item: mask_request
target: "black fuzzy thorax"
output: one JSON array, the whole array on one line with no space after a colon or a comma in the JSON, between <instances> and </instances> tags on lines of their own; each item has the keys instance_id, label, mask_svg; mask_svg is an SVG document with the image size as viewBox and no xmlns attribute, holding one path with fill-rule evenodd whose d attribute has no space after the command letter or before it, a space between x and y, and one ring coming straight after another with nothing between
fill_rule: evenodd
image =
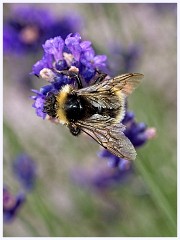
<instances>
[{"instance_id":1,"label":"black fuzzy thorax","mask_svg":"<svg viewBox=\"0 0 180 240\"><path fill-rule=\"evenodd\" d=\"M64 110L67 118L69 122L75 122L79 120L84 120L90 118L92 115L97 114L104 116L109 116L112 118L116 118L117 115L119 111L117 111L117 109L110 108L112 109L106 108L104 108L99 105L100 106L95 106L83 96L79 96L75 93L70 93L69 95L68 93L67 99L65 103Z\"/></svg>"},{"instance_id":2,"label":"black fuzzy thorax","mask_svg":"<svg viewBox=\"0 0 180 240\"><path fill-rule=\"evenodd\" d=\"M72 93L70 94L68 94L67 99L65 104L64 109L67 119L71 122L75 122L79 120L83 120L90 117L94 114L96 113L96 109L91 103L87 101L85 97L81 96L76 95L78 94Z\"/></svg>"}]
</instances>

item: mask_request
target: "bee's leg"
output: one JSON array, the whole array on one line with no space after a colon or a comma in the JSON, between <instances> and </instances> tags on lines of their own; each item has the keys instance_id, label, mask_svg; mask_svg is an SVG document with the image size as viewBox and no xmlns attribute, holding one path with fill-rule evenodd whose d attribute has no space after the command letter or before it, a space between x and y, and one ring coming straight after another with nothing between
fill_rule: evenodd
<instances>
[{"instance_id":1,"label":"bee's leg","mask_svg":"<svg viewBox=\"0 0 180 240\"><path fill-rule=\"evenodd\" d=\"M103 81L107 75L107 74L100 71L101 70L96 69L96 74L98 75L95 75L95 79L92 80L92 84L99 83ZM73 77L76 78L76 79L78 86L79 89L83 88L82 81L83 83L81 75L75 72L71 72L73 73Z\"/></svg>"},{"instance_id":2,"label":"bee's leg","mask_svg":"<svg viewBox=\"0 0 180 240\"><path fill-rule=\"evenodd\" d=\"M107 74L100 71L101 70L96 69L97 76L95 75L96 78L94 79L93 84L100 83L101 82L106 78Z\"/></svg>"},{"instance_id":3,"label":"bee's leg","mask_svg":"<svg viewBox=\"0 0 180 240\"><path fill-rule=\"evenodd\" d=\"M80 75L76 73L75 77L78 85L78 89L79 89L83 88L81 76Z\"/></svg>"},{"instance_id":4,"label":"bee's leg","mask_svg":"<svg viewBox=\"0 0 180 240\"><path fill-rule=\"evenodd\" d=\"M69 129L72 134L72 135L76 136L80 134L81 130L79 127L78 127L73 123L69 123L68 125Z\"/></svg>"},{"instance_id":5,"label":"bee's leg","mask_svg":"<svg viewBox=\"0 0 180 240\"><path fill-rule=\"evenodd\" d=\"M58 71L58 72L63 74L69 77L70 78L75 78L78 86L78 90L79 89L83 88L82 84L82 80L80 75L76 72L68 70L61 70L63 71Z\"/></svg>"}]
</instances>

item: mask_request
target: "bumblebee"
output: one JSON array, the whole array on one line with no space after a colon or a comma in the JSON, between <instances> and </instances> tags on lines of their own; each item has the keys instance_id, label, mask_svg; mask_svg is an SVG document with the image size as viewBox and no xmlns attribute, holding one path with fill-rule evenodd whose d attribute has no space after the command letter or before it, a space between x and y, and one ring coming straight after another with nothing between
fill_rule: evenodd
<instances>
[{"instance_id":1,"label":"bumblebee","mask_svg":"<svg viewBox=\"0 0 180 240\"><path fill-rule=\"evenodd\" d=\"M100 74L93 85L82 88L82 82L77 73L76 78L78 84L77 88L69 84L65 85L57 94L49 93L46 97L43 111L49 115L50 117L58 119L59 122L68 127L70 131L74 136L78 136L83 131L95 140L102 146L113 154L121 158L128 160L135 160L136 156L136 152L131 142L124 134L125 126L120 122L123 120L125 113L125 98L130 95L140 82L143 77L143 74L137 73L129 73L117 76L111 79L106 79L106 74ZM64 74L74 78L74 73L68 71Z\"/></svg>"}]
</instances>

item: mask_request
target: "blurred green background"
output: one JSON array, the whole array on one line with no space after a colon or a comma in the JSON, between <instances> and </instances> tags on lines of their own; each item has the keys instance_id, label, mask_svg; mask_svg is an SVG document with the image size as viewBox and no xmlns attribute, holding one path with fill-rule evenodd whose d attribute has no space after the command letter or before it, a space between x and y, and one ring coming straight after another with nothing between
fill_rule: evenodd
<instances>
[{"instance_id":1,"label":"blurred green background","mask_svg":"<svg viewBox=\"0 0 180 240\"><path fill-rule=\"evenodd\" d=\"M32 4L38 8L48 9L58 16L69 10L77 12L84 20L84 26L81 33L83 39L92 41L97 53L106 55L112 60L108 48L114 42L119 43L125 48L134 43L139 45L142 49L142 53L133 72L139 72L145 75L143 82L129 99L129 108L135 112L137 121L144 122L149 126L157 128L157 137L138 150L138 156L135 163L137 174L125 184L110 188L104 192L99 192L89 188L83 188L74 183L70 176L71 171L76 168L84 168L93 171L97 163L107 164L98 158L96 153L99 148L98 144L82 136L77 139L73 137L65 127L52 124L37 117L32 107L31 90L23 87L23 83L19 80L24 78L27 84L28 75L31 70L32 65L42 57L42 52L36 57L26 55L19 58L16 56L4 57L4 90L3 94L4 108L4 182L14 194L18 190L18 186L12 175L12 161L20 152L26 152L35 160L37 167L37 179L35 189L27 195L27 199L12 223L4 224L4 236L11 237L18 237L22 236L31 237L46 236L53 237L57 236L80 237L158 237L176 236L177 199L177 177L176 173L177 161L177 138L176 134L177 128L176 96L177 82L177 53L176 10L166 7L161 9L151 4L87 4ZM34 88L38 89L44 82L34 77L32 83ZM4 4L4 19L8 18L9 10L13 4Z\"/></svg>"}]
</instances>

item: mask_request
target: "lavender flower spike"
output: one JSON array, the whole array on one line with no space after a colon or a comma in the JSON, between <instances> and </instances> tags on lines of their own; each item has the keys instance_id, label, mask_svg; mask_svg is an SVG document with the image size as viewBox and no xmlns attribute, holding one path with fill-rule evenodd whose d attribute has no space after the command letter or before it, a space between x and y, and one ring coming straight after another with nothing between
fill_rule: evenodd
<instances>
[{"instance_id":1,"label":"lavender flower spike","mask_svg":"<svg viewBox=\"0 0 180 240\"><path fill-rule=\"evenodd\" d=\"M20 5L16 4L15 7L10 10L11 11L10 16L4 22L3 35L3 45L5 54L9 53L10 54L14 53L18 54L30 53L34 53L41 48L42 43L47 39L60 35L61 35L64 39L69 32L74 32L79 31L82 27L82 20L79 15L73 12L66 13L58 18L53 16L53 14L47 9L36 8L35 6L25 5Z\"/></svg>"},{"instance_id":2,"label":"lavender flower spike","mask_svg":"<svg viewBox=\"0 0 180 240\"><path fill-rule=\"evenodd\" d=\"M24 189L25 190L29 191L30 190L34 187L35 182L36 178L36 167L35 163L31 158L31 157L24 153L18 156L13 163L13 170L15 175Z\"/></svg>"},{"instance_id":3,"label":"lavender flower spike","mask_svg":"<svg viewBox=\"0 0 180 240\"><path fill-rule=\"evenodd\" d=\"M19 193L15 196L10 193L5 186L3 189L3 221L7 223L12 221L16 216L16 215L20 209L23 204L25 200L25 196L24 193Z\"/></svg>"},{"instance_id":4,"label":"lavender flower spike","mask_svg":"<svg viewBox=\"0 0 180 240\"><path fill-rule=\"evenodd\" d=\"M34 101L33 107L35 108L36 114L44 119L49 119L55 122L56 116L55 110L54 108L50 117L44 113L44 101L46 97L50 99L54 103L53 107L56 107L53 95L60 91L63 86L69 84L75 87L77 84L76 78L67 76L64 72L75 72L82 80L82 87L86 87L94 78L97 72L97 69L107 73L107 57L104 55L96 55L90 41L82 41L81 37L79 33L71 33L64 39L60 36L47 40L43 46L44 52L44 57L33 66L33 71L32 73L46 80L49 84L44 86L39 90L32 90L37 95L32 97ZM108 159L108 162L111 168L107 168L107 173L106 171L102 174L92 175L85 179L89 182L93 181L95 185L104 185L103 181L106 181L105 185L108 186L109 182L117 180L121 181L127 173L132 172L132 165L130 161L118 157L112 154L108 151L104 149L99 154L100 157ZM127 111L122 123L127 126L124 133L131 141L135 148L142 146L149 139L155 136L155 129L151 129L147 128L146 124L136 122L134 113ZM78 178L78 181L85 177L82 173L82 177ZM47 110L49 107L47 104Z\"/></svg>"},{"instance_id":5,"label":"lavender flower spike","mask_svg":"<svg viewBox=\"0 0 180 240\"><path fill-rule=\"evenodd\" d=\"M110 168L106 166L107 167L96 169L93 170L95 171L90 171L86 169L76 169L71 173L71 177L74 182L79 185L83 187L92 188L96 190L102 190L107 189L118 184L122 184L126 182L127 181L129 177L133 175L134 171L132 164L129 164L129 167L125 168L122 170L118 168Z\"/></svg>"},{"instance_id":6,"label":"lavender flower spike","mask_svg":"<svg viewBox=\"0 0 180 240\"><path fill-rule=\"evenodd\" d=\"M91 41L82 41L80 34L78 33L73 34L71 33L64 40L59 36L48 40L43 44L44 54L43 58L34 65L31 73L42 78L51 84L42 87L39 91L35 90L32 91L37 95L32 97L34 104L32 105L35 109L38 116L44 119L46 118L46 114L43 112L44 102L45 97L50 93L55 93L61 89L63 85L70 84L76 85L76 79L67 77L67 76L62 74L61 71L70 69L74 68L82 78L84 86L86 86L96 74L96 69L102 70L105 69L107 57L104 55L95 55L95 52L91 45Z\"/></svg>"}]
</instances>

